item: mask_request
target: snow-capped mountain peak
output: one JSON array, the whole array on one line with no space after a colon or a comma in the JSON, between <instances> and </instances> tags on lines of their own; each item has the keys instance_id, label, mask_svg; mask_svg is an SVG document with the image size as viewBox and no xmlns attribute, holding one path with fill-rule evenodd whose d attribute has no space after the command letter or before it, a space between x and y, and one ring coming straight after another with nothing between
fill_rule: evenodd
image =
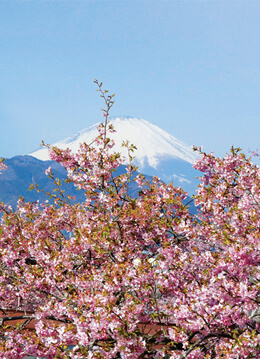
<instances>
[{"instance_id":1,"label":"snow-capped mountain peak","mask_svg":"<svg viewBox=\"0 0 260 359\"><path fill-rule=\"evenodd\" d=\"M108 120L113 124L116 131L115 133L109 133L109 137L115 141L115 145L112 150L120 153L125 157L127 162L127 149L121 146L123 141L127 140L138 148L134 153L135 158L134 163L138 166L140 171L146 174L152 175L156 175L167 181L174 180L180 183L185 187L190 182L190 170L194 179L194 171L192 168L192 164L197 157L192 148L171 135L157 126L143 119L134 117L122 116L120 117L113 117ZM98 124L96 124L79 132L69 137L52 145L65 149L70 148L73 152L77 152L81 143L85 142L89 144L97 137L98 133L97 128ZM48 148L41 148L29 154L41 160L49 160Z\"/></svg>"},{"instance_id":2,"label":"snow-capped mountain peak","mask_svg":"<svg viewBox=\"0 0 260 359\"><path fill-rule=\"evenodd\" d=\"M115 146L113 147L113 151L120 152L124 155L126 155L126 150L121 147L123 141L128 140L136 146L135 159L137 163L141 168L146 164L156 169L160 161L164 158L171 158L184 160L192 164L196 158L194 153L191 148L168 133L160 128L141 118L123 116L121 117L114 117L110 118L110 122L114 125L116 132L108 135L115 141ZM54 144L56 146L63 149L69 148L75 153L78 149L81 142L91 143L98 134L97 128L98 124L96 124L79 132L65 139ZM48 150L44 148L38 150L29 154L32 156L42 160L48 160L49 158Z\"/></svg>"}]
</instances>

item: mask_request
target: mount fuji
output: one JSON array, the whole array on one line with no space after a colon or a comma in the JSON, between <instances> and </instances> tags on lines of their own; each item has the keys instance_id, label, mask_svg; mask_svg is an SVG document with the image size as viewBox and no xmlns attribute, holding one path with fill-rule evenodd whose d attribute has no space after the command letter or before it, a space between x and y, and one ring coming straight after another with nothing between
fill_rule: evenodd
<instances>
[{"instance_id":1,"label":"mount fuji","mask_svg":"<svg viewBox=\"0 0 260 359\"><path fill-rule=\"evenodd\" d=\"M124 116L122 117L113 117L109 119L117 132L109 134L109 137L115 141L115 145L112 150L120 153L126 158L125 165L127 162L127 149L121 146L122 142L127 140L138 148L134 153L134 164L138 166L138 171L148 175L155 175L167 182L173 181L174 185L179 186L186 190L190 195L195 193L198 181L195 177L200 174L191 167L197 157L192 148L174 137L158 127L143 119ZM77 152L81 143L85 142L89 145L98 135L97 124L94 125L79 132L72 136L53 144L59 148L64 149L70 148L73 152ZM50 160L47 148L40 148L28 154L42 161L46 161Z\"/></svg>"},{"instance_id":2,"label":"mount fuji","mask_svg":"<svg viewBox=\"0 0 260 359\"><path fill-rule=\"evenodd\" d=\"M156 126L142 119L127 117L116 117L110 119L114 126L117 132L108 135L115 141L115 145L112 150L117 152L121 152L123 156L127 157L125 148L121 147L122 141L128 140L137 147L134 163L139 167L139 171L146 175L147 179L151 180L151 176L156 175L165 182L173 181L174 185L182 188L187 191L189 195L195 194L198 180L195 177L201 174L193 169L192 164L197 157L190 147ZM84 191L77 191L75 187L72 183L63 183L67 176L67 172L61 165L56 162L49 160L48 148L41 148L27 155L14 157L6 160L7 169L3 171L0 177L0 200L9 205L15 208L20 195L27 201L34 202L38 200L42 202L47 199L45 193L34 191L28 191L29 186L33 183L37 183L40 189L42 189L46 192L52 192L54 185L45 174L46 169L51 165L55 178L57 177L62 181L64 190L72 196L75 196L75 202L83 202L85 198ZM70 148L74 153L78 150L80 143L85 142L90 144L98 134L97 128L98 123L62 141L55 143L54 145L63 149ZM135 197L138 193L138 187L135 181L132 182L129 194ZM125 172L125 167L123 164L117 171L118 174ZM197 211L191 202L190 211ZM186 202L189 203L189 197Z\"/></svg>"}]
</instances>

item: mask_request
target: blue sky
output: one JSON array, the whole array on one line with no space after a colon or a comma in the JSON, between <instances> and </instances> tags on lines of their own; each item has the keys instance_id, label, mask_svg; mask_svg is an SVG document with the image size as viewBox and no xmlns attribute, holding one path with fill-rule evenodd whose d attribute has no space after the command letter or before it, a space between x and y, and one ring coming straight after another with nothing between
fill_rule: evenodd
<instances>
[{"instance_id":1,"label":"blue sky","mask_svg":"<svg viewBox=\"0 0 260 359\"><path fill-rule=\"evenodd\" d=\"M18 154L26 154L36 149L43 139L46 143L53 143L95 123L102 120L101 108L103 104L92 81L97 78L104 83L105 88L116 94L116 102L110 114L141 117L159 126L187 144L203 145L206 151L213 151L222 157L232 145L241 147L246 151L260 147L260 1L199 0L161 1L121 0L115 1L103 0L51 0L0 0L0 109L1 129L0 156L8 158Z\"/></svg>"}]
</instances>

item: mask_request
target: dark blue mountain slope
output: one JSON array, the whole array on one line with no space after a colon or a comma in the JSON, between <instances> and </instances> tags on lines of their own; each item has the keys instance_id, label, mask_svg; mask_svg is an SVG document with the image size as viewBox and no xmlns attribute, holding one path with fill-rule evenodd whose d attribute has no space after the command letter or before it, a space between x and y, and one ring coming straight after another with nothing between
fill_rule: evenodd
<instances>
[{"instance_id":1,"label":"dark blue mountain slope","mask_svg":"<svg viewBox=\"0 0 260 359\"><path fill-rule=\"evenodd\" d=\"M0 176L0 200L6 204L11 205L14 209L20 196L29 202L34 202L38 200L42 202L49 198L44 193L33 190L28 190L31 184L37 184L39 188L47 192L52 192L55 187L52 180L45 174L46 169L51 166L55 178L59 178L63 182L66 178L67 172L61 165L54 161L42 161L31 156L26 155L24 156L16 156L5 161L7 168ZM84 202L84 191L80 191L71 183L63 183L63 187L66 191L65 193L75 197L75 202ZM132 197L136 197L138 193L138 186L135 181L132 181L130 187L130 194ZM117 171L116 174L118 175L125 172L125 166L122 165ZM192 201L189 205L192 213L196 212L196 209ZM185 203L190 203L190 198L188 197L185 201ZM151 180L152 176L146 176L146 178Z\"/></svg>"}]
</instances>

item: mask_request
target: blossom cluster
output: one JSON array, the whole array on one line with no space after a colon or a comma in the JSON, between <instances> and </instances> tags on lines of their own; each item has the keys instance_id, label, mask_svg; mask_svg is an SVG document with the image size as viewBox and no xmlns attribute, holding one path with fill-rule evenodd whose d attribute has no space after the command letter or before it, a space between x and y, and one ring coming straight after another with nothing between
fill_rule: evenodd
<instances>
[{"instance_id":1,"label":"blossom cluster","mask_svg":"<svg viewBox=\"0 0 260 359\"><path fill-rule=\"evenodd\" d=\"M63 192L54 200L42 204L19 201L16 211L2 204L2 218L0 232L0 358L21 359L28 355L40 358L111 358L136 359L140 358L207 359L260 358L259 294L260 234L260 169L238 151L234 150L223 159L202 152L194 167L203 173L195 199L198 214L192 215L184 201L187 194L180 188L165 184L155 177L150 182L142 175L136 175L134 166L130 163L126 172L120 175L116 171L122 163L120 154L112 152L113 146L107 132L115 130L106 123L100 130L96 147L84 143L77 154L55 148L50 149L50 155L67 169L68 180L85 193L84 203L72 204ZM138 186L138 194L134 199L127 194L134 180ZM46 173L52 178L52 172L49 168Z\"/></svg>"}]
</instances>

